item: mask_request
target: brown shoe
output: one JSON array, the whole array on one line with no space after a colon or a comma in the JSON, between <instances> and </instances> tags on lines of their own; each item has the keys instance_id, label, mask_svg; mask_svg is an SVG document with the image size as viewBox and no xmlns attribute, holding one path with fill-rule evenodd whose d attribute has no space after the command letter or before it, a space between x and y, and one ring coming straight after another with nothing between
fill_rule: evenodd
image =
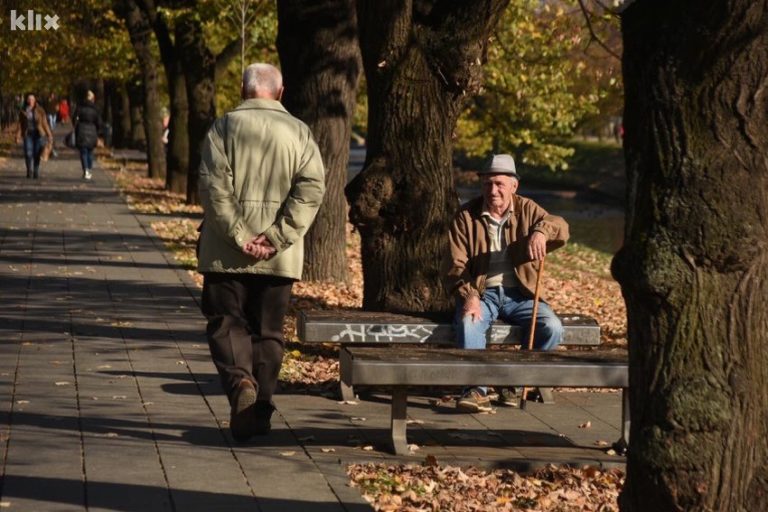
<instances>
[{"instance_id":1,"label":"brown shoe","mask_svg":"<svg viewBox=\"0 0 768 512\"><path fill-rule=\"evenodd\" d=\"M254 408L255 422L254 435L266 435L270 433L271 429L271 417L275 408L269 401L257 401Z\"/></svg>"},{"instance_id":2,"label":"brown shoe","mask_svg":"<svg viewBox=\"0 0 768 512\"><path fill-rule=\"evenodd\" d=\"M480 389L473 388L467 392L457 400L456 407L460 410L471 413L486 412L491 411L492 409L489 398Z\"/></svg>"},{"instance_id":3,"label":"brown shoe","mask_svg":"<svg viewBox=\"0 0 768 512\"><path fill-rule=\"evenodd\" d=\"M242 442L246 441L254 435L256 428L255 421L254 406L256 402L257 394L257 387L253 382L247 379L242 379L235 391L235 396L231 407L230 426L231 434L235 441Z\"/></svg>"}]
</instances>

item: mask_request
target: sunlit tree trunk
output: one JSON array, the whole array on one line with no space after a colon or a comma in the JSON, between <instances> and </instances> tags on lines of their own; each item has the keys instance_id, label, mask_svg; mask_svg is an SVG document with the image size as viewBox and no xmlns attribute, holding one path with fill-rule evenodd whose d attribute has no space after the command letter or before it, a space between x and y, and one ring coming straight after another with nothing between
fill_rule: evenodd
<instances>
[{"instance_id":1,"label":"sunlit tree trunk","mask_svg":"<svg viewBox=\"0 0 768 512\"><path fill-rule=\"evenodd\" d=\"M288 110L308 124L320 148L326 170L326 195L314 223L306 236L304 278L311 280L345 281L347 268L346 249L346 227L347 207L344 193L347 177L351 124L355 107L356 93L361 66L357 36L357 25L354 0L335 0L324 2L309 0L278 1L278 17L279 29L277 43L286 90L283 101Z\"/></svg>"},{"instance_id":2,"label":"sunlit tree trunk","mask_svg":"<svg viewBox=\"0 0 768 512\"><path fill-rule=\"evenodd\" d=\"M451 304L441 285L439 269L441 259L447 250L447 230L458 203L452 172L452 134L464 100L478 90L482 79L481 69L488 39L508 0L360 1L357 6L361 46L369 97L367 155L364 169L347 187L346 192L350 205L350 220L361 232L364 284L363 308L367 309L397 311L447 310Z\"/></svg>"}]
</instances>

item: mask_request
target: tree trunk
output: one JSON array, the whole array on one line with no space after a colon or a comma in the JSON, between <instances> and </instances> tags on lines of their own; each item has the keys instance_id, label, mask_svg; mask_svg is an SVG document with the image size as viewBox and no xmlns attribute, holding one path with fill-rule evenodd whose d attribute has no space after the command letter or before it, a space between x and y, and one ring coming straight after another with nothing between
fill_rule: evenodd
<instances>
[{"instance_id":1,"label":"tree trunk","mask_svg":"<svg viewBox=\"0 0 768 512\"><path fill-rule=\"evenodd\" d=\"M346 245L346 225L347 207L343 192L347 177L351 123L355 108L356 92L360 71L360 61L354 0L336 0L318 3L312 0L291 0L278 2L278 33L277 44L285 86L283 102L288 110L308 124L319 146L326 169L326 195L314 223L306 236L304 274L306 280L345 281L347 272Z\"/></svg>"},{"instance_id":2,"label":"tree trunk","mask_svg":"<svg viewBox=\"0 0 768 512\"><path fill-rule=\"evenodd\" d=\"M187 187L187 203L192 204L199 204L199 197L197 187L202 142L215 118L215 83L216 59L206 45L201 22L188 14L177 21L175 32L176 46L186 79L186 87L188 104L189 168Z\"/></svg>"},{"instance_id":3,"label":"tree trunk","mask_svg":"<svg viewBox=\"0 0 768 512\"><path fill-rule=\"evenodd\" d=\"M187 178L189 166L188 106L187 102L186 83L181 63L175 46L170 36L170 30L164 15L158 10L157 6L153 0L139 0L139 5L149 19L156 37L167 81L170 106L169 132L166 159L167 174L166 179L166 188L172 192L187 193Z\"/></svg>"},{"instance_id":4,"label":"tree trunk","mask_svg":"<svg viewBox=\"0 0 768 512\"><path fill-rule=\"evenodd\" d=\"M458 204L452 173L452 134L464 99L478 90L481 82L481 66L489 36L509 0L442 0L418 2L389 0L376 2L358 1L361 47L369 94L368 145L364 170L346 188L351 221L361 232L364 285L363 308L371 310L406 311L448 310L453 307L441 284L440 263L447 250L447 231Z\"/></svg>"},{"instance_id":5,"label":"tree trunk","mask_svg":"<svg viewBox=\"0 0 768 512\"><path fill-rule=\"evenodd\" d=\"M168 171L166 186L168 190L179 193L186 193L188 184L189 162L189 152L188 110L186 82L180 63L176 61L169 77L169 86L171 106L170 113L167 165Z\"/></svg>"},{"instance_id":6,"label":"tree trunk","mask_svg":"<svg viewBox=\"0 0 768 512\"><path fill-rule=\"evenodd\" d=\"M666 3L661 11L656 2L636 1L623 13L625 108L625 149L629 187L625 243L613 261L613 273L620 283L627 305L630 360L631 442L627 464L628 476L620 501L623 511L768 511L768 193L768 97L764 91L768 76L768 1L735 0L728 2L705 0L692 9L688 2Z\"/></svg>"},{"instance_id":7,"label":"tree trunk","mask_svg":"<svg viewBox=\"0 0 768 512\"><path fill-rule=\"evenodd\" d=\"M123 83L113 82L111 89L113 120L113 147L124 148L130 146L131 126L130 107L130 103L125 84Z\"/></svg>"},{"instance_id":8,"label":"tree trunk","mask_svg":"<svg viewBox=\"0 0 768 512\"><path fill-rule=\"evenodd\" d=\"M143 99L143 89L140 78L134 78L133 80L129 80L127 84L127 92L129 100L130 124L130 147L134 149L146 150L146 138L143 120L143 113L142 109Z\"/></svg>"},{"instance_id":9,"label":"tree trunk","mask_svg":"<svg viewBox=\"0 0 768 512\"><path fill-rule=\"evenodd\" d=\"M136 55L141 73L141 82L144 89L143 97L144 123L147 145L148 170L150 177L164 178L166 174L165 163L165 152L162 140L162 118L158 86L157 65L153 51L151 38L152 30L149 18L134 0L114 0L113 4L115 10L125 21L133 48Z\"/></svg>"}]
</instances>

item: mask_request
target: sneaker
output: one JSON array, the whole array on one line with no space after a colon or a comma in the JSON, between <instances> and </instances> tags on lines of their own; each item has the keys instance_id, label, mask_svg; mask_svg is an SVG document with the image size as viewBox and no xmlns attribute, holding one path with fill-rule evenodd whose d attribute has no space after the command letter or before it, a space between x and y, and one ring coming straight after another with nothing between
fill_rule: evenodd
<instances>
[{"instance_id":1,"label":"sneaker","mask_svg":"<svg viewBox=\"0 0 768 512\"><path fill-rule=\"evenodd\" d=\"M84 178L87 180L91 180L92 178L92 174L90 170L86 170L84 174Z\"/></svg>"},{"instance_id":2,"label":"sneaker","mask_svg":"<svg viewBox=\"0 0 768 512\"><path fill-rule=\"evenodd\" d=\"M498 397L496 401L499 405L510 407L519 407L519 400L516 394L515 388L501 388Z\"/></svg>"},{"instance_id":3,"label":"sneaker","mask_svg":"<svg viewBox=\"0 0 768 512\"><path fill-rule=\"evenodd\" d=\"M257 392L256 385L251 381L247 379L242 379L237 387L231 408L230 423L230 429L232 436L236 441L241 442L246 441L255 434L256 426L254 411L254 406L256 403Z\"/></svg>"},{"instance_id":4,"label":"sneaker","mask_svg":"<svg viewBox=\"0 0 768 512\"><path fill-rule=\"evenodd\" d=\"M463 396L458 399L456 405L457 409L467 412L473 413L489 411L492 410L489 397L476 388L473 388L465 393Z\"/></svg>"},{"instance_id":5,"label":"sneaker","mask_svg":"<svg viewBox=\"0 0 768 512\"><path fill-rule=\"evenodd\" d=\"M254 431L254 435L266 435L270 433L271 429L271 417L275 409L275 407L268 401L259 401L255 403L254 412L255 416Z\"/></svg>"}]
</instances>

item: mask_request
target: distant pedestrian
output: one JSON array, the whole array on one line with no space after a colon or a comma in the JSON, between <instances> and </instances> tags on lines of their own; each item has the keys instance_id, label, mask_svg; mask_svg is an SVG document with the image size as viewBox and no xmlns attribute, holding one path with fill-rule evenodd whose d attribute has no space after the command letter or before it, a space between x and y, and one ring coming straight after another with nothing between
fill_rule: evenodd
<instances>
[{"instance_id":1,"label":"distant pedestrian","mask_svg":"<svg viewBox=\"0 0 768 512\"><path fill-rule=\"evenodd\" d=\"M38 179L41 156L44 148L52 144L53 136L47 121L45 110L38 104L34 94L27 93L23 107L19 112L16 141L23 144L27 178Z\"/></svg>"},{"instance_id":2,"label":"distant pedestrian","mask_svg":"<svg viewBox=\"0 0 768 512\"><path fill-rule=\"evenodd\" d=\"M59 104L59 120L62 124L66 124L70 122L70 111L69 104L66 98L62 98Z\"/></svg>"},{"instance_id":3,"label":"distant pedestrian","mask_svg":"<svg viewBox=\"0 0 768 512\"><path fill-rule=\"evenodd\" d=\"M98 135L103 129L102 121L98 110L95 104L95 96L92 91L88 91L86 97L86 101L76 109L74 117L74 126L76 145L80 152L82 170L84 179L89 180L92 178L93 159L93 150L96 146L98 142Z\"/></svg>"},{"instance_id":4,"label":"distant pedestrian","mask_svg":"<svg viewBox=\"0 0 768 512\"><path fill-rule=\"evenodd\" d=\"M57 98L55 94L51 93L48 100L46 104L46 110L48 122L50 127L52 131L55 130L56 126L59 109L59 103Z\"/></svg>"},{"instance_id":5,"label":"distant pedestrian","mask_svg":"<svg viewBox=\"0 0 768 512\"><path fill-rule=\"evenodd\" d=\"M301 278L304 248L303 238L314 219L325 191L325 173L319 150L307 125L289 114L279 101L283 90L281 73L269 64L253 64L244 70L242 86L243 102L232 111L215 121L203 143L199 179L199 190L204 212L204 221L201 233L198 270L204 275L202 310L207 318L207 336L212 357L231 405L230 429L234 440L244 441L254 435L265 435L271 430L272 401L284 352L283 323L288 307L293 282Z\"/></svg>"}]
</instances>

